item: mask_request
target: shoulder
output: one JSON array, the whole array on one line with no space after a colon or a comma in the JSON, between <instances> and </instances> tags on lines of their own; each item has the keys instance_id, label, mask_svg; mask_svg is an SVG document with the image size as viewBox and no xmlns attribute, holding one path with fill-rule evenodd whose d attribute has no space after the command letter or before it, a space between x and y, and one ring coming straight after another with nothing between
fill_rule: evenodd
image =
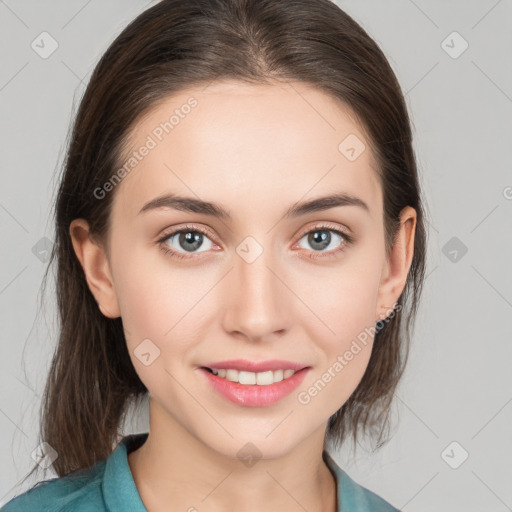
<instances>
[{"instance_id":1,"label":"shoulder","mask_svg":"<svg viewBox=\"0 0 512 512\"><path fill-rule=\"evenodd\" d=\"M372 491L359 484L355 481L342 469L338 465L327 451L323 451L323 456L324 460L335 476L337 484L338 506L338 511L357 512L400 512L398 509Z\"/></svg>"},{"instance_id":2,"label":"shoulder","mask_svg":"<svg viewBox=\"0 0 512 512\"><path fill-rule=\"evenodd\" d=\"M101 487L105 466L105 461L101 461L91 467L63 477L59 477L39 482L22 494L13 498L1 508L0 512L93 512L107 511Z\"/></svg>"}]
</instances>

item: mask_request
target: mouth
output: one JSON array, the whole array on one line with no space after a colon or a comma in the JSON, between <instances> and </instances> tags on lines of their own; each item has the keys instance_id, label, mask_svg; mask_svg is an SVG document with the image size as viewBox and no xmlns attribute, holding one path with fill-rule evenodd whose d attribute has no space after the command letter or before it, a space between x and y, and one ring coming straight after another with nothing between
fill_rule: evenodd
<instances>
[{"instance_id":1,"label":"mouth","mask_svg":"<svg viewBox=\"0 0 512 512\"><path fill-rule=\"evenodd\" d=\"M293 370L297 371L303 369L309 365L303 363L280 359L267 360L263 361L255 361L247 359L234 359L232 360L228 360L204 363L203 367L213 370L230 369L255 373L262 372L280 370Z\"/></svg>"},{"instance_id":2,"label":"mouth","mask_svg":"<svg viewBox=\"0 0 512 512\"><path fill-rule=\"evenodd\" d=\"M263 372L257 372L239 371L233 368L221 369L206 367L198 367L205 379L212 389L231 402L243 407L264 407L272 405L289 395L301 384L311 367L304 367L298 370L286 369L270 370Z\"/></svg>"},{"instance_id":3,"label":"mouth","mask_svg":"<svg viewBox=\"0 0 512 512\"><path fill-rule=\"evenodd\" d=\"M244 385L251 385L266 386L274 384L290 378L296 373L309 367L305 367L299 370L288 369L266 370L268 371L255 372L239 370L232 368L216 368L202 367L202 369L220 378L236 383Z\"/></svg>"}]
</instances>

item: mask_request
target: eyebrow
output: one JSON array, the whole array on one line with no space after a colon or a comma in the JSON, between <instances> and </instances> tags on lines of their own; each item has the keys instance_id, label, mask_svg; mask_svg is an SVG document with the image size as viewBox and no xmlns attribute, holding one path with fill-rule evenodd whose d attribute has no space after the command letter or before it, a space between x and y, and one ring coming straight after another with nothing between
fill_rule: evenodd
<instances>
[{"instance_id":1,"label":"eyebrow","mask_svg":"<svg viewBox=\"0 0 512 512\"><path fill-rule=\"evenodd\" d=\"M161 208L170 208L181 211L206 215L226 220L232 220L230 212L221 205L216 203L202 200L196 198L180 196L175 194L166 194L155 198L146 203L141 209L138 214ZM338 193L306 201L295 203L288 208L284 214L283 219L294 218L313 212L322 211L341 206L354 206L359 207L369 213L369 207L363 200L355 196L345 193Z\"/></svg>"}]
</instances>

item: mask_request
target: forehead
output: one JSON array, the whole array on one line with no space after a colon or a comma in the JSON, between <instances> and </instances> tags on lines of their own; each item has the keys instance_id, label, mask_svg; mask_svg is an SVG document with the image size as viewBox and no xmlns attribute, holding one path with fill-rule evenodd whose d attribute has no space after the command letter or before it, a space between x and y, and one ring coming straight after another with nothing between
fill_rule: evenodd
<instances>
[{"instance_id":1,"label":"forehead","mask_svg":"<svg viewBox=\"0 0 512 512\"><path fill-rule=\"evenodd\" d=\"M288 205L302 199L342 191L362 198L369 205L372 215L379 216L382 206L374 158L364 131L349 108L329 95L303 83L292 82L273 85L250 85L233 81L223 81L178 92L166 98L139 120L130 131L127 148L121 165L126 163L134 151L139 153L136 160L115 191L114 208L123 208L123 215L135 216L146 202L158 195L170 192L223 203L230 206L260 209L262 199L268 204ZM144 146L151 149L141 151Z\"/></svg>"}]
</instances>

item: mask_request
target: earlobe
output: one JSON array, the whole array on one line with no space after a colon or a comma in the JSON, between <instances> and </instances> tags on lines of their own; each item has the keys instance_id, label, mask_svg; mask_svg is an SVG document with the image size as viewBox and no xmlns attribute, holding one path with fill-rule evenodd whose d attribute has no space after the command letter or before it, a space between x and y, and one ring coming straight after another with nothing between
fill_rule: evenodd
<instances>
[{"instance_id":1,"label":"earlobe","mask_svg":"<svg viewBox=\"0 0 512 512\"><path fill-rule=\"evenodd\" d=\"M116 318L120 316L120 312L110 269L110 265L104 248L98 243L91 239L89 235L89 227L87 222L83 219L76 219L71 222L69 231L75 253L83 269L88 286L95 299L102 314L110 318Z\"/></svg>"},{"instance_id":2,"label":"earlobe","mask_svg":"<svg viewBox=\"0 0 512 512\"><path fill-rule=\"evenodd\" d=\"M414 253L414 242L416 223L416 211L411 207L407 206L402 210L400 218L400 225L398 229L397 238L387 261L384 263L377 303L376 320L380 320L391 314L392 310L387 305L396 303L404 290Z\"/></svg>"}]
</instances>

